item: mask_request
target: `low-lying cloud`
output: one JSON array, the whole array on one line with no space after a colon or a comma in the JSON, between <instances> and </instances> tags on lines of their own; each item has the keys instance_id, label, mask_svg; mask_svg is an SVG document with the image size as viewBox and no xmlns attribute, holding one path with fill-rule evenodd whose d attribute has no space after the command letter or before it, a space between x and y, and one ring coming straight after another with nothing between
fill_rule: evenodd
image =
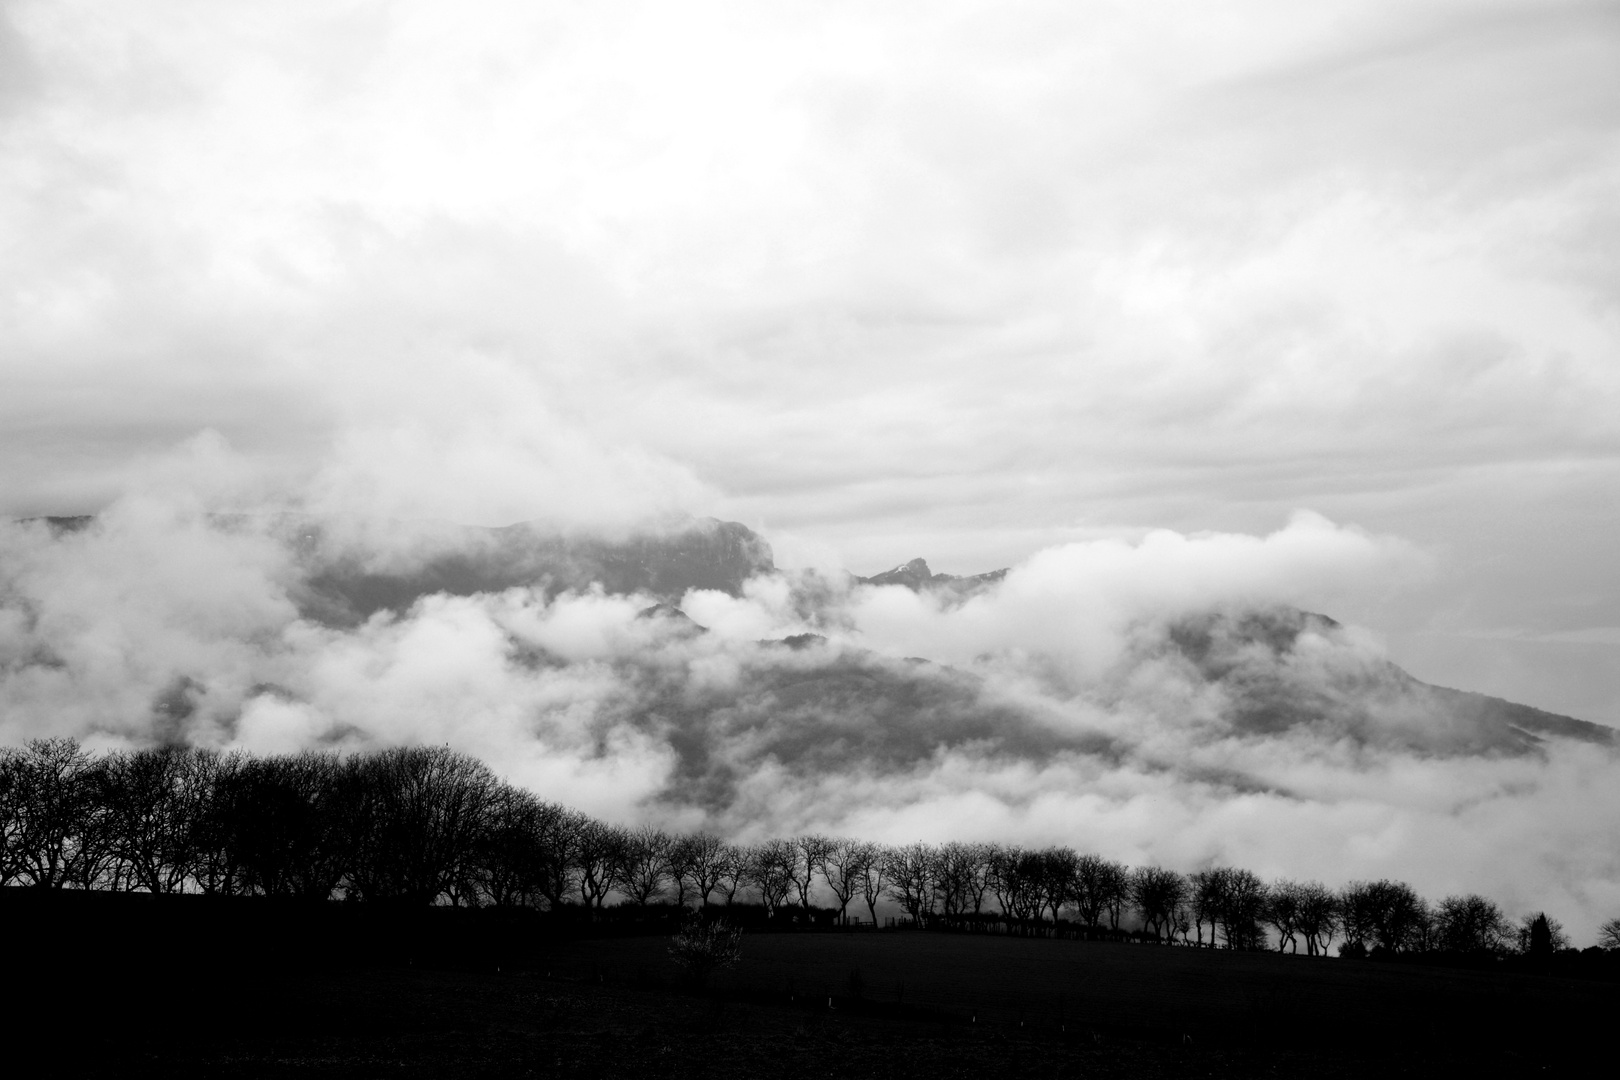
<instances>
[{"instance_id":1,"label":"low-lying cloud","mask_svg":"<svg viewBox=\"0 0 1620 1080\"><path fill-rule=\"evenodd\" d=\"M661 597L547 582L461 595L431 591L403 609L330 619L308 601L312 583L337 559L353 559L375 532L317 519L206 515L186 503L128 498L73 531L37 522L0 525L0 740L68 733L100 746L176 741L260 751L449 743L547 796L617 820L713 827L741 839L814 828L888 840L974 838L1070 843L1135 862L1243 864L1269 876L1401 876L1429 894L1482 890L1518 909L1544 905L1584 933L1620 906L1620 858L1611 839L1620 812L1620 772L1611 743L1530 710L1506 714L1406 679L1367 634L1303 612L1341 593L1424 572L1424 557L1408 545L1302 514L1268 536L1158 533L1047 548L1012 568L1003 580L969 596L862 585L843 575L801 570L756 576L733 592L699 588L655 611ZM446 528L377 551L374 563L400 573L470 535Z\"/></svg>"}]
</instances>

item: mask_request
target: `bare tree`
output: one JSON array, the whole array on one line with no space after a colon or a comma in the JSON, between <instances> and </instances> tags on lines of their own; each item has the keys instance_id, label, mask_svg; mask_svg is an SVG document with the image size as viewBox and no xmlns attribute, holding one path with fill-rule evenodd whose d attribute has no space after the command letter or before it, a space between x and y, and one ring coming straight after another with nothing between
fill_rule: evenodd
<instances>
[{"instance_id":1,"label":"bare tree","mask_svg":"<svg viewBox=\"0 0 1620 1080\"><path fill-rule=\"evenodd\" d=\"M1107 860L1103 860L1100 870L1099 890L1104 909L1108 916L1110 929L1118 930L1121 916L1131 899L1131 888L1130 873L1127 867L1120 863Z\"/></svg>"},{"instance_id":2,"label":"bare tree","mask_svg":"<svg viewBox=\"0 0 1620 1080\"><path fill-rule=\"evenodd\" d=\"M801 909L808 920L810 914L810 897L814 882L814 876L820 869L833 843L829 838L820 835L811 834L798 837L793 841L795 856L791 878L794 887L798 893Z\"/></svg>"},{"instance_id":3,"label":"bare tree","mask_svg":"<svg viewBox=\"0 0 1620 1080\"><path fill-rule=\"evenodd\" d=\"M1179 873L1156 867L1140 867L1131 874L1130 883L1132 901L1143 919L1144 929L1160 939L1171 939L1174 935L1174 914L1185 901L1187 886L1185 879Z\"/></svg>"},{"instance_id":4,"label":"bare tree","mask_svg":"<svg viewBox=\"0 0 1620 1080\"><path fill-rule=\"evenodd\" d=\"M1341 948L1341 954L1351 951L1364 951L1368 942L1374 940L1378 918L1376 897L1371 882L1353 881L1344 886L1338 897L1339 920L1344 942Z\"/></svg>"},{"instance_id":5,"label":"bare tree","mask_svg":"<svg viewBox=\"0 0 1620 1080\"><path fill-rule=\"evenodd\" d=\"M784 905L794 886L794 873L798 860L797 848L790 840L773 839L748 849L746 879L748 884L759 891L762 904L769 919Z\"/></svg>"},{"instance_id":6,"label":"bare tree","mask_svg":"<svg viewBox=\"0 0 1620 1080\"><path fill-rule=\"evenodd\" d=\"M1325 955L1339 925L1340 902L1334 892L1321 883L1312 881L1296 884L1297 909L1296 922L1298 931L1305 939L1308 956Z\"/></svg>"},{"instance_id":7,"label":"bare tree","mask_svg":"<svg viewBox=\"0 0 1620 1080\"><path fill-rule=\"evenodd\" d=\"M576 879L584 906L599 910L604 906L606 897L618 884L618 870L623 865L622 850L628 839L625 830L588 818L579 836L575 856Z\"/></svg>"},{"instance_id":8,"label":"bare tree","mask_svg":"<svg viewBox=\"0 0 1620 1080\"><path fill-rule=\"evenodd\" d=\"M212 792L221 799L223 840L238 890L269 895L294 895L312 899L327 899L350 872L369 824L367 798L379 793L361 770L331 754L305 752L293 755L242 759L231 774L228 783ZM474 889L472 857L481 838L482 818L476 818L466 827L454 862L445 869L441 890L464 894ZM196 758L188 759L193 767L202 764Z\"/></svg>"},{"instance_id":9,"label":"bare tree","mask_svg":"<svg viewBox=\"0 0 1620 1080\"><path fill-rule=\"evenodd\" d=\"M1598 942L1599 946L1607 950L1613 950L1620 949L1620 918L1614 918L1606 921L1600 926Z\"/></svg>"},{"instance_id":10,"label":"bare tree","mask_svg":"<svg viewBox=\"0 0 1620 1080\"><path fill-rule=\"evenodd\" d=\"M251 809L241 782L249 757L241 751L228 754L203 753L193 759L191 780L197 804L191 842L192 878L203 893L211 895L233 895L239 891L243 876L238 862L237 837L250 819ZM362 832L361 785L352 783L358 798L348 825L358 847ZM359 759L350 759L345 768L352 782ZM361 894L350 882L353 895Z\"/></svg>"},{"instance_id":11,"label":"bare tree","mask_svg":"<svg viewBox=\"0 0 1620 1080\"><path fill-rule=\"evenodd\" d=\"M1279 952L1291 950L1296 954L1298 950L1297 932L1300 928L1300 911L1302 904L1302 887L1297 883L1285 880L1275 883L1271 888L1264 909L1264 917L1277 931L1278 939L1277 946Z\"/></svg>"},{"instance_id":12,"label":"bare tree","mask_svg":"<svg viewBox=\"0 0 1620 1080\"><path fill-rule=\"evenodd\" d=\"M1071 847L1054 846L1043 849L1036 855L1037 869L1033 876L1037 896L1035 916L1041 918L1043 908L1050 911L1052 921L1055 927L1062 908L1074 902L1081 858Z\"/></svg>"},{"instance_id":13,"label":"bare tree","mask_svg":"<svg viewBox=\"0 0 1620 1080\"><path fill-rule=\"evenodd\" d=\"M948 925L955 925L965 913L969 903L971 864L971 853L967 844L951 841L937 848L934 879L935 896L942 916Z\"/></svg>"},{"instance_id":14,"label":"bare tree","mask_svg":"<svg viewBox=\"0 0 1620 1080\"><path fill-rule=\"evenodd\" d=\"M644 907L663 898L670 879L670 854L672 842L668 834L652 826L642 826L624 833L623 843L619 847L616 874L621 889L632 903Z\"/></svg>"},{"instance_id":15,"label":"bare tree","mask_svg":"<svg viewBox=\"0 0 1620 1080\"><path fill-rule=\"evenodd\" d=\"M1221 908L1220 888L1221 884L1214 871L1199 871L1188 876L1189 890L1187 913L1196 935L1195 946L1204 947L1203 930L1206 923L1210 926L1210 936L1209 947L1216 947L1216 926Z\"/></svg>"},{"instance_id":16,"label":"bare tree","mask_svg":"<svg viewBox=\"0 0 1620 1080\"><path fill-rule=\"evenodd\" d=\"M987 856L989 889L994 894L1003 917L1010 922L1025 919L1023 896L1024 888L1022 869L1024 852L1017 845L991 845Z\"/></svg>"},{"instance_id":17,"label":"bare tree","mask_svg":"<svg viewBox=\"0 0 1620 1080\"><path fill-rule=\"evenodd\" d=\"M728 870L730 858L727 845L712 833L700 832L683 838L679 871L687 887L691 888L698 897L701 906L706 910L710 905L710 896L720 885Z\"/></svg>"},{"instance_id":18,"label":"bare tree","mask_svg":"<svg viewBox=\"0 0 1620 1080\"><path fill-rule=\"evenodd\" d=\"M1075 857L1071 876L1070 899L1078 911L1079 921L1088 926L1101 926L1103 913L1112 895L1112 877L1110 864L1098 855L1086 853Z\"/></svg>"},{"instance_id":19,"label":"bare tree","mask_svg":"<svg viewBox=\"0 0 1620 1080\"><path fill-rule=\"evenodd\" d=\"M975 843L965 846L962 868L963 879L975 918L982 914L984 899L991 886L993 846L985 843Z\"/></svg>"},{"instance_id":20,"label":"bare tree","mask_svg":"<svg viewBox=\"0 0 1620 1080\"><path fill-rule=\"evenodd\" d=\"M1227 949L1254 949L1263 945L1264 933L1260 925L1268 899L1268 891L1264 883L1253 873L1245 869L1225 867L1211 871L1209 877L1209 897L1212 902L1211 913L1219 923Z\"/></svg>"},{"instance_id":21,"label":"bare tree","mask_svg":"<svg viewBox=\"0 0 1620 1080\"><path fill-rule=\"evenodd\" d=\"M863 842L855 856L864 870L860 883L862 895L866 903L873 926L877 925L875 906L879 899L886 894L887 886L888 850L874 843Z\"/></svg>"},{"instance_id":22,"label":"bare tree","mask_svg":"<svg viewBox=\"0 0 1620 1080\"><path fill-rule=\"evenodd\" d=\"M1435 913L1436 947L1449 952L1481 954L1496 954L1502 952L1514 929L1495 902L1476 894L1448 896L1439 903Z\"/></svg>"},{"instance_id":23,"label":"bare tree","mask_svg":"<svg viewBox=\"0 0 1620 1080\"><path fill-rule=\"evenodd\" d=\"M536 818L538 888L551 910L557 910L567 903L573 891L580 887L582 901L588 899L589 891L580 886L588 843L596 823L582 812L543 802Z\"/></svg>"},{"instance_id":24,"label":"bare tree","mask_svg":"<svg viewBox=\"0 0 1620 1080\"><path fill-rule=\"evenodd\" d=\"M715 872L716 888L725 899L725 905L729 908L734 902L736 893L747 884L749 871L749 853L746 849L730 844L724 844L716 857Z\"/></svg>"},{"instance_id":25,"label":"bare tree","mask_svg":"<svg viewBox=\"0 0 1620 1080\"><path fill-rule=\"evenodd\" d=\"M1424 901L1405 883L1385 879L1372 882L1351 882L1341 893L1341 918L1347 943L1365 944L1369 941L1388 950L1397 952L1419 947L1429 916Z\"/></svg>"},{"instance_id":26,"label":"bare tree","mask_svg":"<svg viewBox=\"0 0 1620 1080\"><path fill-rule=\"evenodd\" d=\"M936 862L937 856L932 846L922 842L891 848L886 852L884 872L888 882L887 894L898 902L910 917L921 927L932 911Z\"/></svg>"},{"instance_id":27,"label":"bare tree","mask_svg":"<svg viewBox=\"0 0 1620 1080\"><path fill-rule=\"evenodd\" d=\"M430 905L443 895L458 904L469 895L480 837L486 832L487 815L498 784L492 772L480 761L442 746L394 748L363 758L356 771L364 791L365 808L358 818L362 834L360 853L350 875L363 897Z\"/></svg>"},{"instance_id":28,"label":"bare tree","mask_svg":"<svg viewBox=\"0 0 1620 1080\"><path fill-rule=\"evenodd\" d=\"M479 863L482 887L490 904L499 907L535 906L543 894L544 863L542 818L552 809L528 791L501 782L491 802L485 831L480 840Z\"/></svg>"},{"instance_id":29,"label":"bare tree","mask_svg":"<svg viewBox=\"0 0 1620 1080\"><path fill-rule=\"evenodd\" d=\"M692 861L694 857L694 836L689 834L671 836L667 861L670 883L675 891L674 902L677 907L684 908L686 904L688 891L693 889L692 874Z\"/></svg>"},{"instance_id":30,"label":"bare tree","mask_svg":"<svg viewBox=\"0 0 1620 1080\"><path fill-rule=\"evenodd\" d=\"M938 852L936 891L942 913L949 922L958 922L970 914L975 917L981 914L985 895L991 886L990 845L952 841L941 846Z\"/></svg>"},{"instance_id":31,"label":"bare tree","mask_svg":"<svg viewBox=\"0 0 1620 1080\"><path fill-rule=\"evenodd\" d=\"M26 829L28 811L26 785L26 765L21 752L13 748L0 748L0 887L10 885L21 877L25 865Z\"/></svg>"},{"instance_id":32,"label":"bare tree","mask_svg":"<svg viewBox=\"0 0 1620 1080\"><path fill-rule=\"evenodd\" d=\"M15 822L8 827L15 837L15 877L37 888L60 888L71 885L89 888L107 856L103 813L99 804L103 769L76 741L62 737L29 741L13 765Z\"/></svg>"},{"instance_id":33,"label":"bare tree","mask_svg":"<svg viewBox=\"0 0 1620 1080\"><path fill-rule=\"evenodd\" d=\"M1074 902L1073 862L1065 855L1052 856L1059 849L1033 850L1010 846L996 848L990 855L990 885L1010 925L1022 927L1026 931L1041 920L1043 911L1055 897L1059 906L1066 902Z\"/></svg>"},{"instance_id":34,"label":"bare tree","mask_svg":"<svg viewBox=\"0 0 1620 1080\"><path fill-rule=\"evenodd\" d=\"M867 874L868 844L848 838L839 838L830 841L822 855L819 867L838 903L838 920L840 924L847 922L847 907L855 895L861 890Z\"/></svg>"}]
</instances>

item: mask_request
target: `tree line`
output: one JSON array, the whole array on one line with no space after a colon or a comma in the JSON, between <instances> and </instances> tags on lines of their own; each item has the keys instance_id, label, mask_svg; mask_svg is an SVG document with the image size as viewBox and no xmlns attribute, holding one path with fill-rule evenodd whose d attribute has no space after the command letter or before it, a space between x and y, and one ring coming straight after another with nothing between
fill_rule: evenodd
<instances>
[{"instance_id":1,"label":"tree line","mask_svg":"<svg viewBox=\"0 0 1620 1080\"><path fill-rule=\"evenodd\" d=\"M1339 954L1553 952L1570 945L1557 921L1539 913L1513 922L1486 896L1457 894L1430 904L1402 881L1353 882L1337 890L1318 882L1264 881L1245 868L1221 867L1185 874L1158 866L1134 867L1062 846L1035 848L993 843L883 845L858 839L807 835L739 846L707 832L685 834L610 825L500 780L483 762L443 747L411 747L345 755L313 752L264 756L173 746L96 754L60 737L0 751L0 885L98 890L269 896L398 904L509 907L600 912L610 904L712 908L752 903L780 922L827 910L842 924L862 910L876 926L880 902L891 901L914 927L1042 935L1079 934L1232 949L1271 948L1321 957L1337 942ZM1603 946L1620 948L1620 919L1603 928Z\"/></svg>"}]
</instances>

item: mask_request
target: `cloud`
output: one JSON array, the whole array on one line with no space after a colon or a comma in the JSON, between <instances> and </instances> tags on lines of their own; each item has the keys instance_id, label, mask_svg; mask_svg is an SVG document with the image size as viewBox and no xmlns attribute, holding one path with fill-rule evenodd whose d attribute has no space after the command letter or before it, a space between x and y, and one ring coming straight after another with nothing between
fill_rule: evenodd
<instances>
[{"instance_id":1,"label":"cloud","mask_svg":"<svg viewBox=\"0 0 1620 1080\"><path fill-rule=\"evenodd\" d=\"M1090 678L1118 659L1133 623L1169 612L1200 611L1220 604L1277 605L1329 599L1337 586L1360 587L1384 577L1421 578L1426 557L1407 543L1338 527L1316 514L1298 513L1283 529L1264 537L1228 534L1184 535L1166 530L1151 531L1138 540L1103 539L1045 549L1011 570L999 588L956 605L943 596L894 587L861 589L852 606L865 641L886 652L920 654L952 662L965 661L986 651L1054 655Z\"/></svg>"},{"instance_id":2,"label":"cloud","mask_svg":"<svg viewBox=\"0 0 1620 1080\"><path fill-rule=\"evenodd\" d=\"M1571 902L1595 918L1616 880L1556 785L1588 792L1609 767L1595 749L1481 755L1404 698L1357 713L1340 685L1383 659L1353 633L1250 663L1286 688L1321 687L1319 726L1256 732L1265 702L1217 684L1164 649L1176 613L1296 604L1378 628L1418 675L1613 721L1620 688L1601 627L1617 626L1614 322L1617 20L1601 3L1359 3L899 5L495 5L476 20L445 4L284 4L252 21L225 7L143 0L109 10L17 0L0 21L0 307L0 513L107 512L79 534L5 525L0 543L0 729L8 739L55 731L274 747L448 740L588 810L788 829L815 822L893 836L978 822L1155 857L1410 873L1423 886L1568 879ZM375 570L468 544L470 533L408 518L614 531L677 509L760 523L824 569L881 567L917 554L958 573L1018 563L999 590L954 606L895 590L843 590L835 573L685 599L707 636L635 616L637 600L522 592L439 599L342 629L304 619L309 558L266 518L220 524L207 511L311 513L324 540ZM827 651L760 649L756 640L805 630L829 636ZM1525 847L1493 863L1480 846L1493 828ZM1457 795L1457 804L1404 802L1408 784ZM1457 859L1455 874L1417 856L1433 844ZM1304 517L1273 527L1299 505L1366 530ZM1498 627L1526 627L1522 641L1478 638ZM661 801L674 776L698 796Z\"/></svg>"},{"instance_id":3,"label":"cloud","mask_svg":"<svg viewBox=\"0 0 1620 1080\"><path fill-rule=\"evenodd\" d=\"M948 604L895 587L852 586L810 570L751 580L738 596L694 590L685 602L713 626L644 614L653 596L514 588L469 595L433 593L355 625L312 622L295 600L313 569L293 533L273 519L211 516L149 498L128 500L85 529L58 534L37 523L4 528L0 621L0 737L74 734L102 747L175 739L262 752L449 743L547 796L616 820L713 827L742 839L814 828L891 840L964 838L1070 843L1125 859L1191 867L1236 862L1272 876L1404 876L1429 894L1480 888L1514 905L1545 904L1584 932L1620 897L1620 875L1602 825L1617 762L1612 748L1560 737L1507 740L1401 684L1367 635L1282 608L1395 572L1421 573L1422 561L1408 545L1302 514L1269 536L1150 534L1039 551L987 591ZM1265 710L1278 694L1291 709L1281 718ZM794 646L769 641L814 630Z\"/></svg>"}]
</instances>

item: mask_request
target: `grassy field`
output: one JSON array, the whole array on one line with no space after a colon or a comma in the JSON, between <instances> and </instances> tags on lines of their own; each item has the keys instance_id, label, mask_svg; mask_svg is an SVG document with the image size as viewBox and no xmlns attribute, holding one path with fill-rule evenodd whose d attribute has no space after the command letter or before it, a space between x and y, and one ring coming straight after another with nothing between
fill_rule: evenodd
<instances>
[{"instance_id":1,"label":"grassy field","mask_svg":"<svg viewBox=\"0 0 1620 1080\"><path fill-rule=\"evenodd\" d=\"M742 962L701 992L682 984L660 937L573 939L542 933L533 921L509 924L441 910L394 920L351 907L290 912L255 903L23 896L1 896L7 982L15 1002L3 1013L12 1045L47 1049L53 1063L38 1074L71 1076L728 1077L1120 1077L1605 1076L1620 999L1620 985L1502 970L1480 971L1126 944L904 932L761 933L744 936Z\"/></svg>"},{"instance_id":2,"label":"grassy field","mask_svg":"<svg viewBox=\"0 0 1620 1080\"><path fill-rule=\"evenodd\" d=\"M872 1014L921 1009L940 1022L1056 1036L1096 1033L1173 1044L1296 1047L1495 1047L1517 1051L1595 1038L1620 1018L1620 986L1529 975L1118 943L913 933L760 935L747 939L742 962L712 979L712 989L731 998ZM562 945L554 952L553 976L648 985L673 982L677 975L657 939L627 939Z\"/></svg>"},{"instance_id":3,"label":"grassy field","mask_svg":"<svg viewBox=\"0 0 1620 1080\"><path fill-rule=\"evenodd\" d=\"M1608 1053L1618 988L1607 984L1269 956L1094 943L871 933L759 935L745 941L746 959L702 994L680 985L657 938L578 941L550 947L535 971L464 971L372 966L228 971L77 972L44 981L41 994L11 1019L38 1044L65 1048L53 1075L421 1077L929 1077L1133 1077L1602 1076L1582 1054Z\"/></svg>"}]
</instances>

